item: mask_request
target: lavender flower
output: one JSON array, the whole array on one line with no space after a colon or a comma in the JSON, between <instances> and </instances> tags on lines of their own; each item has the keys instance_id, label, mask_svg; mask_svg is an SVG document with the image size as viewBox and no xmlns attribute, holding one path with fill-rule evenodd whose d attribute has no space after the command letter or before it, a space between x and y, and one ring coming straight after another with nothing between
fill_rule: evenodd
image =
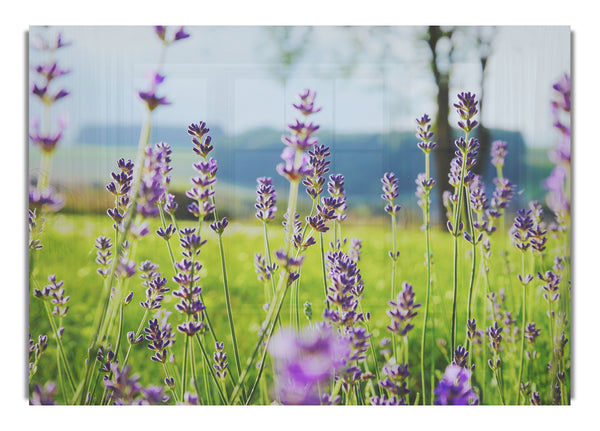
<instances>
[{"instance_id":1,"label":"lavender flower","mask_svg":"<svg viewBox=\"0 0 600 431\"><path fill-rule=\"evenodd\" d=\"M488 364L492 370L496 370L500 368L501 364L500 354L502 347L501 348L502 334L503 328L499 326L496 320L493 325L487 328L488 337L490 341L489 346L494 355L494 359L488 360Z\"/></svg>"},{"instance_id":2,"label":"lavender flower","mask_svg":"<svg viewBox=\"0 0 600 431\"><path fill-rule=\"evenodd\" d=\"M312 169L312 173L303 179L303 184L307 187L306 192L313 200L317 200L322 192L325 181L324 177L329 171L330 161L325 159L330 155L329 148L323 145L316 145L308 152L309 156L309 162Z\"/></svg>"},{"instance_id":3,"label":"lavender flower","mask_svg":"<svg viewBox=\"0 0 600 431\"><path fill-rule=\"evenodd\" d=\"M32 142L37 145L40 150L44 153L53 153L59 142L62 138L64 130L66 126L66 122L62 118L58 125L58 131L52 132L44 133L40 131L39 121L35 118L32 120L32 133L30 133L29 137Z\"/></svg>"},{"instance_id":4,"label":"lavender flower","mask_svg":"<svg viewBox=\"0 0 600 431\"><path fill-rule=\"evenodd\" d=\"M499 140L495 140L497 141L492 142L492 148L491 152L492 160L492 165L496 167L497 169L501 169L504 165L507 154L506 148L507 146L507 142Z\"/></svg>"},{"instance_id":5,"label":"lavender flower","mask_svg":"<svg viewBox=\"0 0 600 431\"><path fill-rule=\"evenodd\" d=\"M360 322L365 321L366 316L362 313L358 311L359 299L360 295L364 288L362 278L357 263L348 255L341 251L336 251L327 253L326 260L328 271L328 278L330 283L327 287L327 297L328 303L337 307L329 307L324 310L324 318L335 325L340 327L349 328L353 326L355 322Z\"/></svg>"},{"instance_id":6,"label":"lavender flower","mask_svg":"<svg viewBox=\"0 0 600 431\"><path fill-rule=\"evenodd\" d=\"M257 196L257 201L255 205L256 211L256 217L266 223L274 220L277 209L276 204L276 197L277 195L275 189L272 184L272 178L268 177L262 177L257 179L257 188L256 192Z\"/></svg>"},{"instance_id":7,"label":"lavender flower","mask_svg":"<svg viewBox=\"0 0 600 431\"><path fill-rule=\"evenodd\" d=\"M186 195L195 202L188 206L188 211L198 218L203 219L206 215L214 213L215 208L214 201L214 184L216 183L217 163L215 159L207 156L213 148L210 144L210 136L204 137L209 130L205 126L205 122L201 122L197 125L192 123L188 128L188 132L192 137L192 141L195 146L194 151L202 157L202 161L193 164L194 169L198 172L199 175L190 179L194 186L186 192Z\"/></svg>"},{"instance_id":8,"label":"lavender flower","mask_svg":"<svg viewBox=\"0 0 600 431\"><path fill-rule=\"evenodd\" d=\"M543 295L544 299L550 303L556 302L560 297L559 289L562 276L552 271L546 271L544 275L538 272L537 277L546 283L542 285Z\"/></svg>"},{"instance_id":9,"label":"lavender flower","mask_svg":"<svg viewBox=\"0 0 600 431\"><path fill-rule=\"evenodd\" d=\"M300 101L299 103L293 104L293 107L300 111L303 115L307 117L320 111L323 108L315 108L314 101L317 93L308 89L304 89L299 95Z\"/></svg>"},{"instance_id":10,"label":"lavender flower","mask_svg":"<svg viewBox=\"0 0 600 431\"><path fill-rule=\"evenodd\" d=\"M496 211L494 213L490 212L490 215L497 217L501 216L501 210L506 209L513 198L515 193L516 185L512 184L510 180L505 178L501 179L495 178L494 181L496 188L493 194L491 205L492 209Z\"/></svg>"},{"instance_id":11,"label":"lavender flower","mask_svg":"<svg viewBox=\"0 0 600 431\"><path fill-rule=\"evenodd\" d=\"M137 206L138 213L146 217L158 216L159 210L158 206L165 203L167 188L170 182L170 177L168 174L172 169L169 165L170 161L171 149L169 145L161 142L153 147L146 147L145 152Z\"/></svg>"},{"instance_id":12,"label":"lavender flower","mask_svg":"<svg viewBox=\"0 0 600 431\"><path fill-rule=\"evenodd\" d=\"M520 250L524 252L528 249L530 245L529 241L531 236L530 231L533 227L533 221L531 218L531 210L519 209L517 213L517 217L515 217L513 226L511 230L511 233L514 245Z\"/></svg>"},{"instance_id":13,"label":"lavender flower","mask_svg":"<svg viewBox=\"0 0 600 431\"><path fill-rule=\"evenodd\" d=\"M54 306L52 314L61 318L66 316L68 311L69 307L66 305L70 298L69 296L65 296L65 291L63 287L63 281L57 281L54 274L47 277L51 284L45 286L40 290L35 288L33 293L35 297L45 301L47 300L51 302Z\"/></svg>"},{"instance_id":14,"label":"lavender flower","mask_svg":"<svg viewBox=\"0 0 600 431\"><path fill-rule=\"evenodd\" d=\"M32 85L31 94L39 98L43 105L46 113L49 114L52 106L56 102L68 96L69 92L62 88L54 88L56 84L56 79L69 73L69 70L63 68L57 63L55 52L59 49L70 45L70 43L64 43L60 34L52 45L40 35L37 35L37 42L34 46L41 50L50 51L47 62L43 64L39 64L32 67L32 71L41 79ZM58 122L58 131L52 132L51 124L45 124L41 128L45 132L41 132L38 118L33 118L33 133L29 134L30 140L37 145L40 150L47 155L52 153L61 139L66 125L66 121L64 115L60 115ZM42 179L41 189L43 190L47 185L44 179ZM40 173L41 176L48 176L48 171ZM48 114L46 118L50 118Z\"/></svg>"},{"instance_id":15,"label":"lavender flower","mask_svg":"<svg viewBox=\"0 0 600 431\"><path fill-rule=\"evenodd\" d=\"M208 134L210 129L206 127L206 122L201 121L197 124L192 123L188 128L188 133L192 138L192 142L194 145L193 151L204 159L207 159L209 154L214 148L211 144L211 138Z\"/></svg>"},{"instance_id":16,"label":"lavender flower","mask_svg":"<svg viewBox=\"0 0 600 431\"><path fill-rule=\"evenodd\" d=\"M57 212L62 209L65 203L64 198L56 191L54 187L48 185L43 190L34 186L30 185L29 190L29 209L35 210L40 213Z\"/></svg>"},{"instance_id":17,"label":"lavender flower","mask_svg":"<svg viewBox=\"0 0 600 431\"><path fill-rule=\"evenodd\" d=\"M168 357L167 348L173 345L175 340L175 336L172 332L171 326L167 321L170 313L166 312L159 317L152 319L148 322L148 327L144 329L146 341L149 341L147 348L154 352L150 360L161 363L165 363Z\"/></svg>"},{"instance_id":18,"label":"lavender flower","mask_svg":"<svg viewBox=\"0 0 600 431\"><path fill-rule=\"evenodd\" d=\"M392 216L394 216L401 210L401 206L393 204L394 200L399 196L398 189L398 180L394 173L385 173L381 180L382 184L383 193L381 196L382 199L387 202L385 207L385 211Z\"/></svg>"},{"instance_id":19,"label":"lavender flower","mask_svg":"<svg viewBox=\"0 0 600 431\"><path fill-rule=\"evenodd\" d=\"M39 335L37 343L36 344L29 333L28 349L29 357L28 371L29 369L29 379L31 380L32 376L37 372L37 366L38 362L42 355L46 351L47 345L48 337L44 335Z\"/></svg>"},{"instance_id":20,"label":"lavender flower","mask_svg":"<svg viewBox=\"0 0 600 431\"><path fill-rule=\"evenodd\" d=\"M210 224L210 228L216 233L219 235L222 235L225 229L228 225L229 223L226 217L224 217L220 220L218 220Z\"/></svg>"},{"instance_id":21,"label":"lavender flower","mask_svg":"<svg viewBox=\"0 0 600 431\"><path fill-rule=\"evenodd\" d=\"M469 353L464 346L458 345L454 352L454 358L451 365L455 365L465 369L467 369L467 361L469 354Z\"/></svg>"},{"instance_id":22,"label":"lavender flower","mask_svg":"<svg viewBox=\"0 0 600 431\"><path fill-rule=\"evenodd\" d=\"M406 405L407 403L405 396L411 393L407 386L407 380L410 375L407 364L401 364L389 363L383 366L382 372L386 377L378 382L381 387L394 397L396 397L397 402L394 402L394 405ZM374 401L372 398L371 402L381 402L381 399L375 399Z\"/></svg>"},{"instance_id":23,"label":"lavender flower","mask_svg":"<svg viewBox=\"0 0 600 431\"><path fill-rule=\"evenodd\" d=\"M570 195L567 182L570 175L571 157L571 130L570 126L571 98L571 84L570 77L565 74L553 87L556 92L557 99L552 101L552 111L554 119L554 125L560 132L560 138L556 146L550 154L550 159L556 165L549 178L546 180L545 187L548 191L547 199L546 200L549 207L556 216L559 223L564 227L571 210Z\"/></svg>"},{"instance_id":24,"label":"lavender flower","mask_svg":"<svg viewBox=\"0 0 600 431\"><path fill-rule=\"evenodd\" d=\"M155 26L154 29L156 34L162 42L167 45L187 38L191 36L185 31L182 25L171 38L167 38L167 26Z\"/></svg>"},{"instance_id":25,"label":"lavender flower","mask_svg":"<svg viewBox=\"0 0 600 431\"><path fill-rule=\"evenodd\" d=\"M142 285L145 289L146 297L146 301L140 303L141 307L148 310L155 310L159 309L164 298L164 293L168 293L170 289L165 286L167 282L166 278L162 277L160 273L156 272L158 266L149 261L144 261L138 269L140 272L140 277L143 281Z\"/></svg>"},{"instance_id":26,"label":"lavender flower","mask_svg":"<svg viewBox=\"0 0 600 431\"><path fill-rule=\"evenodd\" d=\"M104 278L106 278L110 272L110 265L112 262L112 258L110 257L112 254L110 250L112 246L110 238L101 236L96 239L97 255L96 261L100 266L96 271Z\"/></svg>"},{"instance_id":27,"label":"lavender flower","mask_svg":"<svg viewBox=\"0 0 600 431\"><path fill-rule=\"evenodd\" d=\"M425 113L421 118L416 120L417 124L417 132L416 136L420 141L417 145L424 153L428 153L435 149L437 145L435 142L430 142L430 141L434 134L431 130L430 117Z\"/></svg>"},{"instance_id":28,"label":"lavender flower","mask_svg":"<svg viewBox=\"0 0 600 431\"><path fill-rule=\"evenodd\" d=\"M286 178L291 182L300 181L303 177L311 175L315 172L310 163L310 156L303 151L313 148L319 141L313 135L319 127L312 123L308 124L306 120L301 122L297 120L295 125L287 125L291 135L282 137L282 141L286 146L282 152L281 157L284 162L276 166L278 173ZM309 90L305 90L299 95L300 102L293 105L305 118L315 113L319 112L322 108L315 108L314 101L316 93Z\"/></svg>"},{"instance_id":29,"label":"lavender flower","mask_svg":"<svg viewBox=\"0 0 600 431\"><path fill-rule=\"evenodd\" d=\"M415 182L417 185L417 190L415 194L418 198L418 204L420 208L424 209L428 206L430 206L431 202L428 198L430 192L435 184L435 180L431 178L427 178L425 173L419 173Z\"/></svg>"},{"instance_id":30,"label":"lavender flower","mask_svg":"<svg viewBox=\"0 0 600 431\"><path fill-rule=\"evenodd\" d=\"M290 181L299 181L304 177L311 174L312 170L309 163L309 156L290 147L285 147L280 157L285 162L277 165L277 172L286 178Z\"/></svg>"},{"instance_id":31,"label":"lavender flower","mask_svg":"<svg viewBox=\"0 0 600 431\"><path fill-rule=\"evenodd\" d=\"M436 396L434 403L436 405L477 405L479 401L477 395L470 386L469 381L471 375L471 371L451 363L446 369L443 377L434 392Z\"/></svg>"},{"instance_id":32,"label":"lavender flower","mask_svg":"<svg viewBox=\"0 0 600 431\"><path fill-rule=\"evenodd\" d=\"M215 363L213 365L217 378L223 382L227 374L228 365L227 358L227 354L223 351L224 347L224 343L215 342L215 351L213 355L213 359Z\"/></svg>"},{"instance_id":33,"label":"lavender flower","mask_svg":"<svg viewBox=\"0 0 600 431\"><path fill-rule=\"evenodd\" d=\"M422 305L414 302L415 294L411 285L405 282L403 282L402 290L398 295L396 300L388 302L391 307L386 313L392 318L392 323L386 327L391 332L403 337L415 326L410 323L417 314L416 309Z\"/></svg>"},{"instance_id":34,"label":"lavender flower","mask_svg":"<svg viewBox=\"0 0 600 431\"><path fill-rule=\"evenodd\" d=\"M268 263L266 261L265 257L260 254L256 252L254 261L255 269L256 274L257 272L257 277L259 281L266 281L271 279L272 273L277 269L277 264L273 264L274 268L269 267Z\"/></svg>"},{"instance_id":35,"label":"lavender flower","mask_svg":"<svg viewBox=\"0 0 600 431\"><path fill-rule=\"evenodd\" d=\"M473 120L474 116L478 113L477 106L479 102L475 99L476 95L469 92L463 93L458 94L459 103L453 105L456 109L461 119L458 123L459 127L468 133L474 129L478 124L477 120Z\"/></svg>"}]
</instances>

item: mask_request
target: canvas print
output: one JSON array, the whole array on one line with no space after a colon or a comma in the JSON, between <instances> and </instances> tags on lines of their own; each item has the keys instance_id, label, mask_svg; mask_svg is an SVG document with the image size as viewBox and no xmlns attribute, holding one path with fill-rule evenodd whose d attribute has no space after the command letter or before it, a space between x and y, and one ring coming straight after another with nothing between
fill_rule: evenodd
<instances>
[{"instance_id":1,"label":"canvas print","mask_svg":"<svg viewBox=\"0 0 600 431\"><path fill-rule=\"evenodd\" d=\"M569 27L362 26L64 26L33 26L29 28L28 269L28 384L30 405L366 405L370 406L493 405L569 405L571 401L571 35Z\"/></svg>"}]
</instances>

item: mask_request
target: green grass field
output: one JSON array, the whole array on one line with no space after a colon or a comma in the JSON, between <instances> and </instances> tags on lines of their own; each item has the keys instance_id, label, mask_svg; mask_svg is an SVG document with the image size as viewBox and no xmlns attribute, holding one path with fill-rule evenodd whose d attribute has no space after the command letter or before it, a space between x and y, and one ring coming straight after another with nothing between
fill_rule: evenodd
<instances>
[{"instance_id":1,"label":"green grass field","mask_svg":"<svg viewBox=\"0 0 600 431\"><path fill-rule=\"evenodd\" d=\"M45 285L49 274L55 274L58 280L63 280L70 307L68 316L63 320L65 349L78 379L91 340L95 315L102 289L102 279L96 272L94 240L98 235L113 236L109 217L58 215L46 221L42 238L43 249L35 254L32 277L41 286ZM254 270L253 259L255 253L264 251L262 226L256 221L232 222L223 236L234 319L242 363L247 359L256 343L258 328L264 318L264 284L258 281ZM391 247L391 232L388 224L381 222L354 224L351 216L343 228L344 237L362 239L362 253L359 265L365 286L362 309L372 315L369 325L372 335L371 341L377 352L382 338L390 336L385 326L391 321L386 314L390 297L391 262L386 253ZM433 362L438 379L450 360L450 338L452 299L452 237L446 232L434 228L432 238L434 284L431 302L432 328L435 344L426 347L426 369ZM414 322L416 327L409 333L409 362L411 377L412 401L420 386L420 345L426 283L424 232L415 227L398 231L398 248L401 252L397 271L397 291L403 281L413 284L417 301L423 304ZM203 232L209 242L202 248L200 260L203 265L200 281L208 313L218 338L224 341L231 368L233 363L216 235L206 227ZM507 296L501 308L511 311L517 328L520 321L520 286L516 277L521 265L519 253L511 245L508 260L499 257L493 259L490 274L492 290L497 293L504 287ZM544 370L551 351L547 334L546 302L541 297L540 281L536 279L531 284L528 300L528 321L534 321L543 332L535 345L540 357L529 366L528 372L541 387L548 384L548 377ZM321 320L324 300L321 266L318 245L309 249L301 271L300 304L311 301L313 310L313 321ZM172 291L176 284L170 280L174 274L164 242L153 233L139 241L135 257L137 264L147 259L157 264ZM468 279L470 270L470 245L460 240L457 343L464 344ZM150 361L151 352L142 343L134 347L129 363L141 377L140 383L160 385L163 377L159 364ZM146 300L141 281L137 275L128 280L127 291L134 291L134 300L125 308L124 332L136 330L144 313L138 302ZM39 334L50 334L50 327L41 302L30 293L29 302L29 331L35 340ZM50 338L48 349L40 361L33 382L41 383L57 379L56 343ZM476 346L473 353L475 386L482 384L485 371L485 385L492 385L491 372L484 363L490 354L485 336L482 344ZM480 329L484 329L481 323L484 310L482 277L476 276L474 311ZM279 225L271 224L271 249L275 250L283 245L283 235ZM163 303L163 308L173 313L170 320L174 328L180 317L174 308L175 299L169 292ZM519 343L506 340L503 360L518 359ZM495 390L487 390L482 401L486 404L497 404L499 400ZM281 315L282 325L290 323L289 296ZM178 341L172 350L176 356L182 353L183 343ZM513 367L505 369L506 379L517 370ZM158 220L151 220L154 232L158 226ZM552 256L547 255L545 265L551 265ZM266 367L268 385L273 381ZM179 250L175 240L171 239L174 250ZM485 325L489 327L491 320L486 319ZM385 358L379 357L379 367ZM309 321L302 316L303 325Z\"/></svg>"}]
</instances>

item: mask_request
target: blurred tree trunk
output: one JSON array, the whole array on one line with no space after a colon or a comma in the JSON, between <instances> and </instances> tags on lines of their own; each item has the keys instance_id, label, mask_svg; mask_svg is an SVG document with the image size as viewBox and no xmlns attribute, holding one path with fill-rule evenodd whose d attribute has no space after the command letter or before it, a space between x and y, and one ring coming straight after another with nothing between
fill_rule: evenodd
<instances>
[{"instance_id":1,"label":"blurred tree trunk","mask_svg":"<svg viewBox=\"0 0 600 431\"><path fill-rule=\"evenodd\" d=\"M490 168L491 137L489 129L486 127L482 117L485 107L484 103L485 97L484 89L486 80L486 69L491 51L492 42L495 35L495 29L486 34L482 30L478 33L476 42L481 68L481 87L479 97L480 125L477 131L478 138L480 145L480 151L478 163L474 167L475 174L483 175L486 169Z\"/></svg>"},{"instance_id":2,"label":"blurred tree trunk","mask_svg":"<svg viewBox=\"0 0 600 431\"><path fill-rule=\"evenodd\" d=\"M452 157L454 153L452 130L449 123L449 82L451 67L451 50L446 54L446 58L440 58L442 55L437 48L440 41L445 38L450 39L452 35L453 29L445 30L438 26L429 26L428 28L426 41L432 55L430 65L438 90L436 100L438 108L437 114L434 120L435 139L437 143L437 147L434 152L436 185L438 206L440 209L438 222L445 226L444 214L445 214L442 198L442 194L444 190L450 190L447 179L447 175ZM444 61L448 66L445 70L440 66Z\"/></svg>"}]
</instances>

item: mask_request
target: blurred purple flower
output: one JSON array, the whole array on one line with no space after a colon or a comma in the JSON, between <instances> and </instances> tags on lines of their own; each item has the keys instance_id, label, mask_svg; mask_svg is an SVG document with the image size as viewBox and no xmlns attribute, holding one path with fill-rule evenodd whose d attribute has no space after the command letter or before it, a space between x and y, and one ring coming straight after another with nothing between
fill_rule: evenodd
<instances>
[{"instance_id":1,"label":"blurred purple flower","mask_svg":"<svg viewBox=\"0 0 600 431\"><path fill-rule=\"evenodd\" d=\"M452 364L446 368L445 373L434 392L436 396L434 403L436 405L474 405L478 404L478 398L476 394L470 386L469 379L471 375L471 371Z\"/></svg>"},{"instance_id":2,"label":"blurred purple flower","mask_svg":"<svg viewBox=\"0 0 600 431\"><path fill-rule=\"evenodd\" d=\"M328 325L318 325L305 328L299 333L292 329L282 329L272 337L269 347L269 352L274 359L277 381L277 394L280 401L284 404L310 404L319 403L318 393L315 394L317 384L328 380L336 370L346 364L351 350L350 340L337 335L332 326Z\"/></svg>"},{"instance_id":3,"label":"blurred purple flower","mask_svg":"<svg viewBox=\"0 0 600 431\"><path fill-rule=\"evenodd\" d=\"M34 385L33 390L29 403L31 405L55 405L54 397L57 391L57 386L53 381L48 382L42 387L38 385Z\"/></svg>"},{"instance_id":4,"label":"blurred purple flower","mask_svg":"<svg viewBox=\"0 0 600 431\"><path fill-rule=\"evenodd\" d=\"M29 191L29 208L36 211L41 214L43 212L57 212L65 205L64 198L60 195L59 195L53 187L49 186L43 191L41 191L37 188L33 186L30 186Z\"/></svg>"},{"instance_id":5,"label":"blurred purple flower","mask_svg":"<svg viewBox=\"0 0 600 431\"><path fill-rule=\"evenodd\" d=\"M311 174L312 170L309 161L309 156L301 151L298 155L294 148L289 147L285 147L282 152L281 157L284 162L277 165L277 172L286 178L290 181L298 181L304 177Z\"/></svg>"},{"instance_id":6,"label":"blurred purple flower","mask_svg":"<svg viewBox=\"0 0 600 431\"><path fill-rule=\"evenodd\" d=\"M492 165L498 168L504 166L506 155L507 157L507 150L506 152L507 143L503 141L497 140L492 143L492 148L491 152L492 160Z\"/></svg>"}]
</instances>

